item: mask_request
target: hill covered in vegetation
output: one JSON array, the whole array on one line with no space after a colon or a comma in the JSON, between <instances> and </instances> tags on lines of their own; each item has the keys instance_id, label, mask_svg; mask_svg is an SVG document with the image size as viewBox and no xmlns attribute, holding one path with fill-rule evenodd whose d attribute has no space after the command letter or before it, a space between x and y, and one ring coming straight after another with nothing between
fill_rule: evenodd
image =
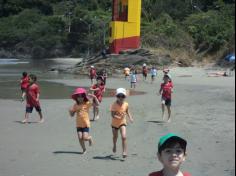
<instances>
[{"instance_id":1,"label":"hill covered in vegetation","mask_svg":"<svg viewBox=\"0 0 236 176\"><path fill-rule=\"evenodd\" d=\"M112 7L112 0L12 0L0 0L0 57L22 57L33 58L66 57L64 56L78 57L92 55L100 52L104 45L108 46L109 24L111 19ZM229 0L143 0L142 11L142 47L147 48L157 53L166 52L173 53L173 57L177 57L180 55L185 59L196 59L220 57L230 52L234 52L235 44L235 0Z\"/></svg>"}]
</instances>

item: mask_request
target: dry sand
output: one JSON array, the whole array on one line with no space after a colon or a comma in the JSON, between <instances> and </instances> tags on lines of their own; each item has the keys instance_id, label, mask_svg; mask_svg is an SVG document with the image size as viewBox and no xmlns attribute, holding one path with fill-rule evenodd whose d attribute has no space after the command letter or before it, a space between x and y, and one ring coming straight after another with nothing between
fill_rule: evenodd
<instances>
[{"instance_id":1,"label":"dry sand","mask_svg":"<svg viewBox=\"0 0 236 176\"><path fill-rule=\"evenodd\" d=\"M110 125L111 119L109 109L110 104L116 99L112 98L105 98L101 107L101 119L92 124L91 133L95 141L95 145L89 149L87 155L80 155L81 148L77 139L75 128L75 121L69 117L67 110L74 102L71 100L41 100L43 112L46 120L44 124L33 123L24 125L18 122L23 119L24 113L24 104L11 100L0 100L0 110L1 114L0 131L0 176L81 176L85 175L90 176L147 176L151 172L161 169L161 164L156 160L157 142L159 137L169 132L177 133L188 139L188 158L186 162L183 166L183 170L187 170L194 176L235 176L235 77L230 77L208 78L203 69L190 68L172 69L173 78L175 87L173 98L173 111L172 122L168 124L160 122L161 120L160 96L156 95L161 81L160 74L158 79L154 85L140 81L137 90L146 91L147 95L129 97L127 101L130 103L131 110L135 119L135 123L128 126L128 138L129 156L126 160L122 160L121 153L121 145L119 139L119 149L117 155L112 156L112 135ZM108 79L108 87L113 88L124 87L128 88L129 84L125 81L117 78ZM52 80L56 82L62 82L69 85L84 86L89 86L89 80ZM33 112L31 120L36 122L37 118L37 114ZM186 77L181 75L190 75L193 77Z\"/></svg>"}]
</instances>

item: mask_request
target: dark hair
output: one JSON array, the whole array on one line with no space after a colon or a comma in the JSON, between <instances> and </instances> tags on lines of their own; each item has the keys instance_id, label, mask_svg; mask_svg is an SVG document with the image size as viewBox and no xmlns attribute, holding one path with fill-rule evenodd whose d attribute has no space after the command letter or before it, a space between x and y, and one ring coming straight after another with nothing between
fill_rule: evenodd
<instances>
[{"instance_id":1,"label":"dark hair","mask_svg":"<svg viewBox=\"0 0 236 176\"><path fill-rule=\"evenodd\" d=\"M22 75L24 77L25 77L29 74L27 72L23 72Z\"/></svg>"},{"instance_id":2,"label":"dark hair","mask_svg":"<svg viewBox=\"0 0 236 176\"><path fill-rule=\"evenodd\" d=\"M180 146L184 151L185 154L186 152L186 143L184 141L180 140L177 138L172 138L168 140L158 149L158 153L161 154L161 152L167 148L171 148L175 146L177 144L181 145Z\"/></svg>"},{"instance_id":3,"label":"dark hair","mask_svg":"<svg viewBox=\"0 0 236 176\"><path fill-rule=\"evenodd\" d=\"M81 94L84 99L83 101L85 102L89 102L88 101L86 94ZM78 105L80 104L76 98L75 100ZM77 97L78 97L78 96L77 95Z\"/></svg>"},{"instance_id":4,"label":"dark hair","mask_svg":"<svg viewBox=\"0 0 236 176\"><path fill-rule=\"evenodd\" d=\"M30 78L31 79L35 82L37 81L37 76L33 74L29 75Z\"/></svg>"}]
</instances>

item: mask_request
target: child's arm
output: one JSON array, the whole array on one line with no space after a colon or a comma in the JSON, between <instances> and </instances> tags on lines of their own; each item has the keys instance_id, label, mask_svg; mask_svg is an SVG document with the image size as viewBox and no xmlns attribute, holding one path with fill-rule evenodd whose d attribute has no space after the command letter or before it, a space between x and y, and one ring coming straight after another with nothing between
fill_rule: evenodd
<instances>
[{"instance_id":1,"label":"child's arm","mask_svg":"<svg viewBox=\"0 0 236 176\"><path fill-rule=\"evenodd\" d=\"M69 111L70 116L73 117L75 114L75 112L73 108L70 108Z\"/></svg>"},{"instance_id":2,"label":"child's arm","mask_svg":"<svg viewBox=\"0 0 236 176\"><path fill-rule=\"evenodd\" d=\"M129 120L132 124L134 121L134 120L130 112L129 107L127 110L127 115L129 119Z\"/></svg>"},{"instance_id":3,"label":"child's arm","mask_svg":"<svg viewBox=\"0 0 236 176\"><path fill-rule=\"evenodd\" d=\"M163 91L162 87L162 85L159 91L160 96L162 93L162 89Z\"/></svg>"},{"instance_id":4,"label":"child's arm","mask_svg":"<svg viewBox=\"0 0 236 176\"><path fill-rule=\"evenodd\" d=\"M99 102L96 96L91 94L88 94L88 97L96 101L92 102L94 105L98 106L99 104Z\"/></svg>"},{"instance_id":5,"label":"child's arm","mask_svg":"<svg viewBox=\"0 0 236 176\"><path fill-rule=\"evenodd\" d=\"M118 116L116 112L112 111L111 114L112 118L121 119L123 119L119 116Z\"/></svg>"}]
</instances>

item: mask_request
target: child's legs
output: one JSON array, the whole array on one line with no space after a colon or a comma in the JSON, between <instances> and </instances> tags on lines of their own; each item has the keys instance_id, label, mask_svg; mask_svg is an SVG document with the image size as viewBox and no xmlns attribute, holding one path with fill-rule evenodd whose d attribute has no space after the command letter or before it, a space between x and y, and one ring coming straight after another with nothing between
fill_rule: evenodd
<instances>
[{"instance_id":1,"label":"child's legs","mask_svg":"<svg viewBox=\"0 0 236 176\"><path fill-rule=\"evenodd\" d=\"M123 155L126 156L127 154L127 143L126 130L126 126L122 126L120 129L120 131L122 139L122 143Z\"/></svg>"},{"instance_id":2,"label":"child's legs","mask_svg":"<svg viewBox=\"0 0 236 176\"><path fill-rule=\"evenodd\" d=\"M82 149L83 149L83 152L87 151L86 150L85 144L83 139L83 135L82 131L81 131L78 129L77 128L78 133L77 131L79 141Z\"/></svg>"},{"instance_id":3,"label":"child's legs","mask_svg":"<svg viewBox=\"0 0 236 176\"><path fill-rule=\"evenodd\" d=\"M166 104L168 112L168 121L170 121L171 113L171 99L167 99L165 104Z\"/></svg>"},{"instance_id":4,"label":"child's legs","mask_svg":"<svg viewBox=\"0 0 236 176\"><path fill-rule=\"evenodd\" d=\"M118 129L114 128L112 128L113 138L113 152L116 153L116 147L118 136Z\"/></svg>"},{"instance_id":5,"label":"child's legs","mask_svg":"<svg viewBox=\"0 0 236 176\"><path fill-rule=\"evenodd\" d=\"M35 108L39 115L40 119L41 122L43 119L42 111L40 106L36 107Z\"/></svg>"},{"instance_id":6,"label":"child's legs","mask_svg":"<svg viewBox=\"0 0 236 176\"><path fill-rule=\"evenodd\" d=\"M165 101L166 100L162 99L162 117L164 120L165 108Z\"/></svg>"}]
</instances>

